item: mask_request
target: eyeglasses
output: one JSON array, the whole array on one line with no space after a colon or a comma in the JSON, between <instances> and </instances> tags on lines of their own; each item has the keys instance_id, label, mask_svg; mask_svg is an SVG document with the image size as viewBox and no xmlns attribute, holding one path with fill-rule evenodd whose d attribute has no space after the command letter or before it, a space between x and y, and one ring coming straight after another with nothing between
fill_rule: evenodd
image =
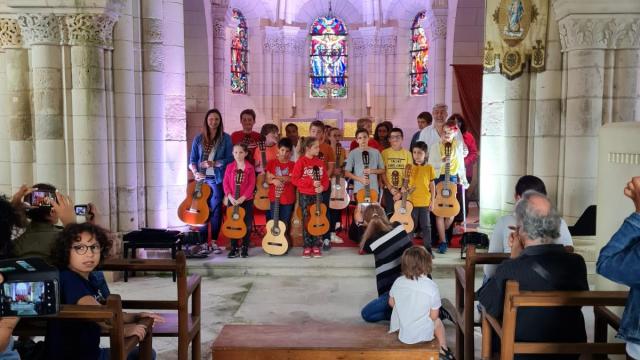
<instances>
[{"instance_id":1,"label":"eyeglasses","mask_svg":"<svg viewBox=\"0 0 640 360\"><path fill-rule=\"evenodd\" d=\"M389 138L392 139L400 139L403 137L400 135L390 135Z\"/></svg>"},{"instance_id":2,"label":"eyeglasses","mask_svg":"<svg viewBox=\"0 0 640 360\"><path fill-rule=\"evenodd\" d=\"M71 247L78 255L82 255L86 254L88 250L91 250L92 255L93 254L98 253L102 250L101 249L100 245L89 245L91 246L85 245L75 245Z\"/></svg>"}]
</instances>

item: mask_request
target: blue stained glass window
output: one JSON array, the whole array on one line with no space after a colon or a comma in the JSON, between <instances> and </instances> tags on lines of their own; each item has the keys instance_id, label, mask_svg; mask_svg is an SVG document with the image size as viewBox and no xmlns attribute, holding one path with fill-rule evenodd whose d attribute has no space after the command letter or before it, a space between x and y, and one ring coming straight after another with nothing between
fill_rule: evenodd
<instances>
[{"instance_id":1,"label":"blue stained glass window","mask_svg":"<svg viewBox=\"0 0 640 360\"><path fill-rule=\"evenodd\" d=\"M311 37L310 60L310 96L313 98L324 98L328 97L328 92L327 85L330 85L333 98L345 98L347 95L347 31L343 21L333 16L325 16L316 19L312 24L310 32Z\"/></svg>"},{"instance_id":2,"label":"blue stained glass window","mask_svg":"<svg viewBox=\"0 0 640 360\"><path fill-rule=\"evenodd\" d=\"M427 95L428 77L428 64L429 46L425 32L420 23L426 16L425 12L420 12L414 19L411 30L411 42L410 53L411 59L410 82L410 91L411 95Z\"/></svg>"},{"instance_id":3,"label":"blue stained glass window","mask_svg":"<svg viewBox=\"0 0 640 360\"><path fill-rule=\"evenodd\" d=\"M247 69L248 59L248 40L246 20L241 11L237 9L232 9L232 18L239 23L238 24L231 40L231 55L230 70L231 74L230 81L231 89L232 93L241 94L247 94L248 84L248 73Z\"/></svg>"}]
</instances>

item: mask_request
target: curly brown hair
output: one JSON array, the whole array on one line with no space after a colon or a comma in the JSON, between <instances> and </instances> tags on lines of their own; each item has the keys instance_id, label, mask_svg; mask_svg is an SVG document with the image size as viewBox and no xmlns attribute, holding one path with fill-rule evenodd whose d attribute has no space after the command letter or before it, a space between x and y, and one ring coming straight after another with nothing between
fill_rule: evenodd
<instances>
[{"instance_id":1,"label":"curly brown hair","mask_svg":"<svg viewBox=\"0 0 640 360\"><path fill-rule=\"evenodd\" d=\"M424 247L420 246L412 246L404 251L401 261L401 270L403 275L409 279L416 280L423 275L429 275L432 271L432 257Z\"/></svg>"},{"instance_id":2,"label":"curly brown hair","mask_svg":"<svg viewBox=\"0 0 640 360\"><path fill-rule=\"evenodd\" d=\"M79 242L82 233L88 233L93 236L100 246L100 264L108 256L112 247L113 243L108 231L97 225L86 222L84 223L73 223L66 226L60 233L52 249L51 257L58 268L62 269L67 267L69 263L71 249L74 243Z\"/></svg>"}]
</instances>

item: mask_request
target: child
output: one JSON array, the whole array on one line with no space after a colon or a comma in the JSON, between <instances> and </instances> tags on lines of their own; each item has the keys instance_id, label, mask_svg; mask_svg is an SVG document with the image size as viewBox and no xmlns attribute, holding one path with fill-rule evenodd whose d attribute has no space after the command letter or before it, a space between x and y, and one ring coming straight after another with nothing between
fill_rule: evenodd
<instances>
[{"instance_id":1,"label":"child","mask_svg":"<svg viewBox=\"0 0 640 360\"><path fill-rule=\"evenodd\" d=\"M279 151L278 143L280 135L278 126L274 124L263 124L260 132L261 136L264 140L265 146L265 154L267 163L277 158ZM259 147L255 152L253 158L253 163L255 164L255 168L258 173L264 172L264 166L267 164L262 164L262 158L261 153Z\"/></svg>"},{"instance_id":2,"label":"child","mask_svg":"<svg viewBox=\"0 0 640 360\"><path fill-rule=\"evenodd\" d=\"M240 121L242 126L242 130L232 133L231 136L232 144L244 143L248 147L249 157L247 157L247 161L253 163L255 150L257 147L257 143L261 138L261 134L252 130L256 122L256 112L252 109L244 109L240 115Z\"/></svg>"},{"instance_id":3,"label":"child","mask_svg":"<svg viewBox=\"0 0 640 360\"><path fill-rule=\"evenodd\" d=\"M379 192L379 188L377 179L377 175L383 174L385 171L380 152L377 150L368 146L369 134L366 129L361 128L356 131L356 137L359 147L350 152L346 163L345 172L345 177L354 180L354 186L353 193L356 194L359 190L363 189L365 185L370 185L370 189ZM369 155L369 169L365 170L362 155L364 151L368 151ZM364 178L368 173L368 179Z\"/></svg>"},{"instance_id":4,"label":"child","mask_svg":"<svg viewBox=\"0 0 640 360\"><path fill-rule=\"evenodd\" d=\"M279 219L288 225L290 221L294 205L296 199L295 192L295 188L291 182L291 176L295 163L290 160L293 146L290 139L284 138L278 142L278 157L268 162L266 167L267 175L267 180L270 184L269 191L269 199L271 203L271 212L274 212L275 202L275 188L279 186L283 186L283 190L279 199ZM270 214L270 219L273 214Z\"/></svg>"},{"instance_id":5,"label":"child","mask_svg":"<svg viewBox=\"0 0 640 360\"><path fill-rule=\"evenodd\" d=\"M256 180L254 166L244 159L249 154L247 144L242 143L234 144L232 153L235 161L229 164L226 169L223 181L223 189L228 202L227 206L240 205L245 211L244 221L247 227L247 232L243 239L242 247L240 256L244 258L248 258L248 252L253 216L253 205L252 201ZM235 181L237 168L243 170L244 174L243 180L240 186L240 197L235 200ZM230 239L231 243L231 249L227 257L232 258L238 257L238 239Z\"/></svg>"},{"instance_id":6,"label":"child","mask_svg":"<svg viewBox=\"0 0 640 360\"><path fill-rule=\"evenodd\" d=\"M432 164L438 177L435 182L437 184L445 180L445 159L445 145L450 143L450 182L457 184L459 179L466 190L469 186L466 176L464 161L463 146L457 141L458 129L456 117L449 117L443 127L443 131L440 142L436 144L429 149L429 159L433 160ZM451 226L454 217L445 218L441 217L436 217L436 226L438 233L439 241L438 252L442 254L446 253L448 246L445 234L445 230Z\"/></svg>"},{"instance_id":7,"label":"child","mask_svg":"<svg viewBox=\"0 0 640 360\"><path fill-rule=\"evenodd\" d=\"M315 202L316 194L321 194L325 188L329 185L328 175L323 161L317 158L320 148L319 141L313 137L305 137L301 142L301 156L295 164L291 178L293 184L297 187L300 194L300 206L303 211L303 223L307 224L310 215L308 207ZM319 240L309 234L305 225L303 228L304 248L303 253L303 258L317 257L321 257L322 253L318 245ZM313 167L318 167L320 171L320 181L314 180L313 175Z\"/></svg>"},{"instance_id":8,"label":"child","mask_svg":"<svg viewBox=\"0 0 640 360\"><path fill-rule=\"evenodd\" d=\"M373 130L373 123L371 119L367 118L359 118L356 123L357 129L366 129L369 135ZM368 146L376 149L381 152L383 148L375 139L371 138L368 141ZM350 145L350 151L353 150L359 146L358 140L353 140Z\"/></svg>"},{"instance_id":9,"label":"child","mask_svg":"<svg viewBox=\"0 0 640 360\"><path fill-rule=\"evenodd\" d=\"M325 142L325 129L329 126L325 126L323 122L319 120L315 120L310 124L309 131L310 136L319 140L319 149L318 158L324 161L325 167L327 171L327 176L332 176L335 168L335 152L333 147ZM330 230L323 237L322 246L322 250L326 251L330 250L331 243L330 238L330 234L335 232L335 223L330 222ZM330 195L331 190L328 184L323 190L322 199L323 203L329 208Z\"/></svg>"},{"instance_id":10,"label":"child","mask_svg":"<svg viewBox=\"0 0 640 360\"><path fill-rule=\"evenodd\" d=\"M435 336L440 346L440 359L453 359L453 355L446 345L445 328L439 317L439 311L441 303L438 287L428 276L432 268L431 257L423 247L415 246L405 250L402 256L401 263L402 276L398 277L393 284L389 293L389 306L393 307L390 325L390 332L399 331L399 341L408 344L413 344L425 341L431 341Z\"/></svg>"},{"instance_id":11,"label":"child","mask_svg":"<svg viewBox=\"0 0 640 360\"><path fill-rule=\"evenodd\" d=\"M382 176L383 190L383 204L387 213L392 213L394 209L394 202L400 199L401 195L399 189L403 183L406 165L411 164L411 153L402 147L403 137L403 131L399 128L392 128L388 138L391 146L382 151L382 157L386 171L386 176ZM398 183L395 187L392 180L394 170L398 175Z\"/></svg>"},{"instance_id":12,"label":"child","mask_svg":"<svg viewBox=\"0 0 640 360\"><path fill-rule=\"evenodd\" d=\"M55 260L60 270L60 304L94 305L98 306L103 304L106 300L94 275L94 271L105 257L109 254L112 244L106 231L91 223L74 223L66 226L57 239L52 250L52 256ZM48 359L89 359L96 360L109 358L110 349L100 349L100 338L101 328L98 323L49 320L45 341ZM150 330L142 325L136 324L136 320L145 317L153 318L155 322L164 322L163 318L156 314L143 312L138 314L128 313L123 313L124 329L124 337L135 336L142 340ZM128 358L137 358L138 348L131 352Z\"/></svg>"},{"instance_id":13,"label":"child","mask_svg":"<svg viewBox=\"0 0 640 360\"><path fill-rule=\"evenodd\" d=\"M413 205L412 217L416 228L421 228L424 247L431 253L431 235L430 212L432 209L433 199L435 195L435 181L436 176L435 171L432 166L426 163L428 148L425 142L419 141L411 147L414 164L409 182L409 189L402 189L402 191L410 191L409 199Z\"/></svg>"}]
</instances>

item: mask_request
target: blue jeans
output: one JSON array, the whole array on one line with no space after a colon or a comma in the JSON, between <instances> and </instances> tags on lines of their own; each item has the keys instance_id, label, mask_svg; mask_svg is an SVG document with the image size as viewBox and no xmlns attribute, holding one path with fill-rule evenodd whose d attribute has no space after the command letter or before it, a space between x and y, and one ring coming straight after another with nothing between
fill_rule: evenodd
<instances>
[{"instance_id":1,"label":"blue jeans","mask_svg":"<svg viewBox=\"0 0 640 360\"><path fill-rule=\"evenodd\" d=\"M100 350L100 354L98 360L110 360L111 358L110 352L110 348L101 348ZM127 360L137 360L140 358L139 353L139 347L135 347L127 356ZM155 350L152 350L152 360L156 360L156 354Z\"/></svg>"},{"instance_id":2,"label":"blue jeans","mask_svg":"<svg viewBox=\"0 0 640 360\"><path fill-rule=\"evenodd\" d=\"M377 322L385 320L390 320L392 312L392 308L388 305L389 298L389 294L388 292L384 294L373 300L366 305L364 307L361 311L361 315L364 320L368 322Z\"/></svg>"},{"instance_id":3,"label":"blue jeans","mask_svg":"<svg viewBox=\"0 0 640 360\"><path fill-rule=\"evenodd\" d=\"M208 201L210 210L209 221L212 231L211 238L213 241L217 240L221 226L222 214L222 202L224 195L222 184L215 184L214 179L212 178L206 178L205 182L211 189L211 194ZM205 225L200 229L201 239L206 242L207 240L208 226Z\"/></svg>"}]
</instances>

